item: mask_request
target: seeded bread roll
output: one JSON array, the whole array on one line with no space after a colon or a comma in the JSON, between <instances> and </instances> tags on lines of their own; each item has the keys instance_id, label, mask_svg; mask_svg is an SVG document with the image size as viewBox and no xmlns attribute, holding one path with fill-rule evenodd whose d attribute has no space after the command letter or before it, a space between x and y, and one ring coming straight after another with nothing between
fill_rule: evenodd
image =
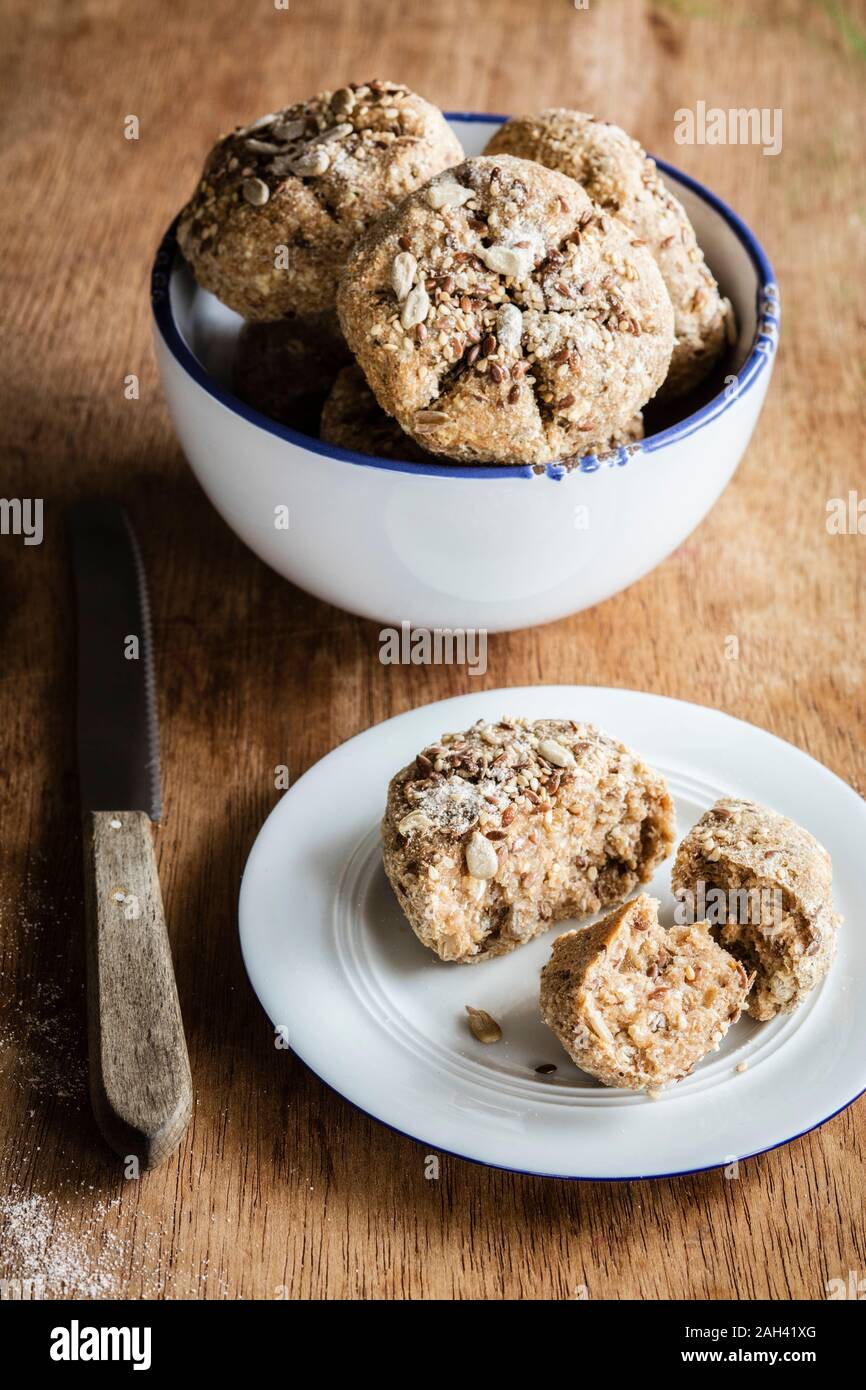
<instances>
[{"instance_id":1,"label":"seeded bread roll","mask_svg":"<svg viewBox=\"0 0 866 1390\"><path fill-rule=\"evenodd\" d=\"M345 367L339 372L322 410L320 432L322 440L349 449L392 460L423 462L428 464L445 463L450 461L422 449L379 405L360 368L356 365ZM599 442L588 440L582 454L594 453L601 459L619 446L638 441L643 438L643 417L638 413L618 438ZM562 461L568 464L579 461L572 459Z\"/></svg>"},{"instance_id":2,"label":"seeded bread roll","mask_svg":"<svg viewBox=\"0 0 866 1390\"><path fill-rule=\"evenodd\" d=\"M643 894L589 927L565 933L555 941L551 958L541 973L541 1015L577 1066L606 1085L634 1090L658 1089L683 1079L708 1052L716 1048L742 1011L750 983L744 968L714 942L706 922L664 930L658 921L658 901Z\"/></svg>"},{"instance_id":3,"label":"seeded bread roll","mask_svg":"<svg viewBox=\"0 0 866 1390\"><path fill-rule=\"evenodd\" d=\"M685 209L667 190L653 161L636 141L618 127L576 110L550 109L535 116L517 117L505 123L488 142L487 154L507 153L536 161L578 180L596 204L628 226L633 238L646 245L659 266L674 307L676 339L667 378L659 392L659 399L672 399L699 385L737 335L731 302L723 297L705 261Z\"/></svg>"},{"instance_id":4,"label":"seeded bread roll","mask_svg":"<svg viewBox=\"0 0 866 1390\"><path fill-rule=\"evenodd\" d=\"M294 317L269 323L245 323L239 334L233 366L232 386L235 394L249 405L275 420L308 433L316 432L323 403L341 363L347 362L351 355L339 329L335 314L331 313L307 318Z\"/></svg>"},{"instance_id":5,"label":"seeded bread roll","mask_svg":"<svg viewBox=\"0 0 866 1390\"><path fill-rule=\"evenodd\" d=\"M221 138L208 156L198 188L181 214L177 240L199 283L247 319L268 321L293 313L311 315L333 308L338 276L351 246L374 220L433 175L463 159L463 151L440 111L401 84L376 81L322 93L258 120Z\"/></svg>"},{"instance_id":6,"label":"seeded bread roll","mask_svg":"<svg viewBox=\"0 0 866 1390\"><path fill-rule=\"evenodd\" d=\"M471 159L437 177L381 219L349 253L337 302L343 331L381 406L427 450L463 461L542 464L586 452L586 441L617 437L665 379L673 345L673 310L658 268L644 247L632 248L626 228L602 215L575 181L528 161L503 156Z\"/></svg>"},{"instance_id":7,"label":"seeded bread roll","mask_svg":"<svg viewBox=\"0 0 866 1390\"><path fill-rule=\"evenodd\" d=\"M649 877L673 847L674 810L664 779L627 748L588 725L565 720L504 719L493 725L480 720L469 731L444 735L395 776L390 784L382 830L385 869L401 906L418 938L445 961L475 962L509 952L563 918L591 913L621 899Z\"/></svg>"},{"instance_id":8,"label":"seeded bread roll","mask_svg":"<svg viewBox=\"0 0 866 1390\"><path fill-rule=\"evenodd\" d=\"M434 463L438 459L420 447L414 439L403 431L394 419L382 411L359 366L353 365L340 370L322 410L320 433L322 440L340 447L391 460Z\"/></svg>"},{"instance_id":9,"label":"seeded bread roll","mask_svg":"<svg viewBox=\"0 0 866 1390\"><path fill-rule=\"evenodd\" d=\"M757 975L747 1008L752 1017L763 1021L794 1010L830 969L835 953L837 929L842 919L835 914L832 896L832 864L829 854L809 832L783 816L753 802L724 797L708 810L680 844L672 875L673 890L686 906L708 901L710 895L723 894L726 904L721 923L713 928L720 943Z\"/></svg>"}]
</instances>

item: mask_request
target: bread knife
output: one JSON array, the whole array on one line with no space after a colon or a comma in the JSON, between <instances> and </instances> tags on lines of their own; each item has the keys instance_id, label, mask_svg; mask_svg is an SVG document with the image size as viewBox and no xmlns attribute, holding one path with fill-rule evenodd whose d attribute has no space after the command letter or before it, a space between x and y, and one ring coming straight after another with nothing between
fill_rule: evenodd
<instances>
[{"instance_id":1,"label":"bread knife","mask_svg":"<svg viewBox=\"0 0 866 1390\"><path fill-rule=\"evenodd\" d=\"M77 503L72 512L72 542L77 604L77 737L83 832L90 1095L95 1118L110 1146L127 1160L134 1158L139 1169L156 1167L173 1152L185 1132L192 1110L191 1077L150 825L160 817L159 741L149 603L144 569L136 539L123 510L111 501L94 500Z\"/></svg>"}]
</instances>

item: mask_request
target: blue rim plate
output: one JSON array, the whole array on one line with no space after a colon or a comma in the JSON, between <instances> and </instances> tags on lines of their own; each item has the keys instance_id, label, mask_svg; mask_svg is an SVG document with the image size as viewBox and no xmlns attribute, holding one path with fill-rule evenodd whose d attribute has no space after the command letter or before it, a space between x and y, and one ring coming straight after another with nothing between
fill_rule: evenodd
<instances>
[{"instance_id":1,"label":"blue rim plate","mask_svg":"<svg viewBox=\"0 0 866 1390\"><path fill-rule=\"evenodd\" d=\"M805 753L763 730L707 707L632 690L560 686L478 692L411 710L351 738L308 770L277 804L259 833L245 867L238 906L242 955L251 983L274 1027L286 1027L291 1048L313 1073L363 1113L436 1152L534 1176L604 1181L675 1177L725 1166L785 1145L832 1119L866 1090L866 1011L860 1007L860 984L866 974L866 937L858 929L862 844L866 836L866 804L851 788ZM587 719L628 742L667 776L676 803L680 837L718 796L736 794L773 806L813 831L833 855L835 905L843 917L837 959L827 976L795 1013L761 1024L741 1018L720 1047L659 1101L597 1086L575 1068L537 1015L538 975L563 924L509 955L471 967L441 964L414 939L383 876L378 831L388 777L444 729L467 727L475 718L519 713ZM504 1025L504 1042L493 1049L474 1043L462 1019L465 1003L488 1009ZM647 887L671 911L669 859ZM557 1076L540 1080L534 1066L554 1061Z\"/></svg>"}]
</instances>

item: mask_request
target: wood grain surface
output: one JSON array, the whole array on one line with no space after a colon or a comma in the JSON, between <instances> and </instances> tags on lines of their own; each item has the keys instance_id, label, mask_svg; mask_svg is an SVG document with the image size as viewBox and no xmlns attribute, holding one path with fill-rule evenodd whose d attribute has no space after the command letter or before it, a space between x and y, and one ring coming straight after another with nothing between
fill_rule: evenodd
<instances>
[{"instance_id":1,"label":"wood grain surface","mask_svg":"<svg viewBox=\"0 0 866 1390\"><path fill-rule=\"evenodd\" d=\"M243 973L235 927L239 875L260 823L277 799L272 769L286 762L294 778L335 745L389 715L470 688L465 668L381 666L375 626L323 605L276 578L233 537L194 484L169 425L150 347L148 268L160 234L192 187L205 151L219 130L321 88L376 75L402 79L444 107L506 110L570 103L613 119L716 190L757 230L775 264L783 302L783 337L769 399L741 468L710 516L677 553L629 591L569 621L490 639L488 686L541 682L605 683L654 691L718 707L793 741L864 791L864 536L827 534L827 499L866 492L863 419L864 229L863 143L866 6L841 0L593 0L585 11L564 0L289 1L124 4L119 0L5 0L0 18L2 439L2 496L45 498L43 544L0 535L2 752L0 1277L35 1280L43 1296L571 1298L582 1284L591 1298L822 1298L827 1279L865 1268L864 1197L866 1102L857 1103L815 1133L741 1166L736 1181L719 1172L653 1183L583 1185L506 1175L443 1156L439 1181L426 1180L424 1150L356 1113L280 1049ZM83 895L73 720L72 596L65 522L69 502L87 490L107 491L128 505L145 556L153 605L163 753L164 815L156 846L196 1092L193 1122L176 1156L139 1180L125 1180L92 1121L85 1090ZM674 144L674 111L696 104L782 108L783 151ZM122 136L128 114L140 118L138 141ZM140 378L140 399L124 398L127 375Z\"/></svg>"}]
</instances>

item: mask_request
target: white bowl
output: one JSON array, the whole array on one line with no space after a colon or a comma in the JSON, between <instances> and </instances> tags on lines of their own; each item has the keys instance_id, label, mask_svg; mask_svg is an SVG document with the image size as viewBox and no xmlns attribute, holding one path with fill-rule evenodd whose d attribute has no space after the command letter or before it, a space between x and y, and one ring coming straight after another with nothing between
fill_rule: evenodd
<instances>
[{"instance_id":1,"label":"white bowl","mask_svg":"<svg viewBox=\"0 0 866 1390\"><path fill-rule=\"evenodd\" d=\"M152 280L156 354L169 409L183 450L208 497L232 529L262 560L306 591L357 614L395 625L506 630L547 622L594 605L630 585L667 557L703 519L735 471L751 436L768 387L778 337L779 298L771 267L757 239L730 209L692 179L659 161L666 183L686 207L711 268L736 310L740 336L703 405L601 463L591 454L575 468L401 463L340 449L279 424L241 402L227 386L240 318L195 285L170 229L157 254ZM503 117L466 114L449 117L468 154L479 153Z\"/></svg>"}]
</instances>

